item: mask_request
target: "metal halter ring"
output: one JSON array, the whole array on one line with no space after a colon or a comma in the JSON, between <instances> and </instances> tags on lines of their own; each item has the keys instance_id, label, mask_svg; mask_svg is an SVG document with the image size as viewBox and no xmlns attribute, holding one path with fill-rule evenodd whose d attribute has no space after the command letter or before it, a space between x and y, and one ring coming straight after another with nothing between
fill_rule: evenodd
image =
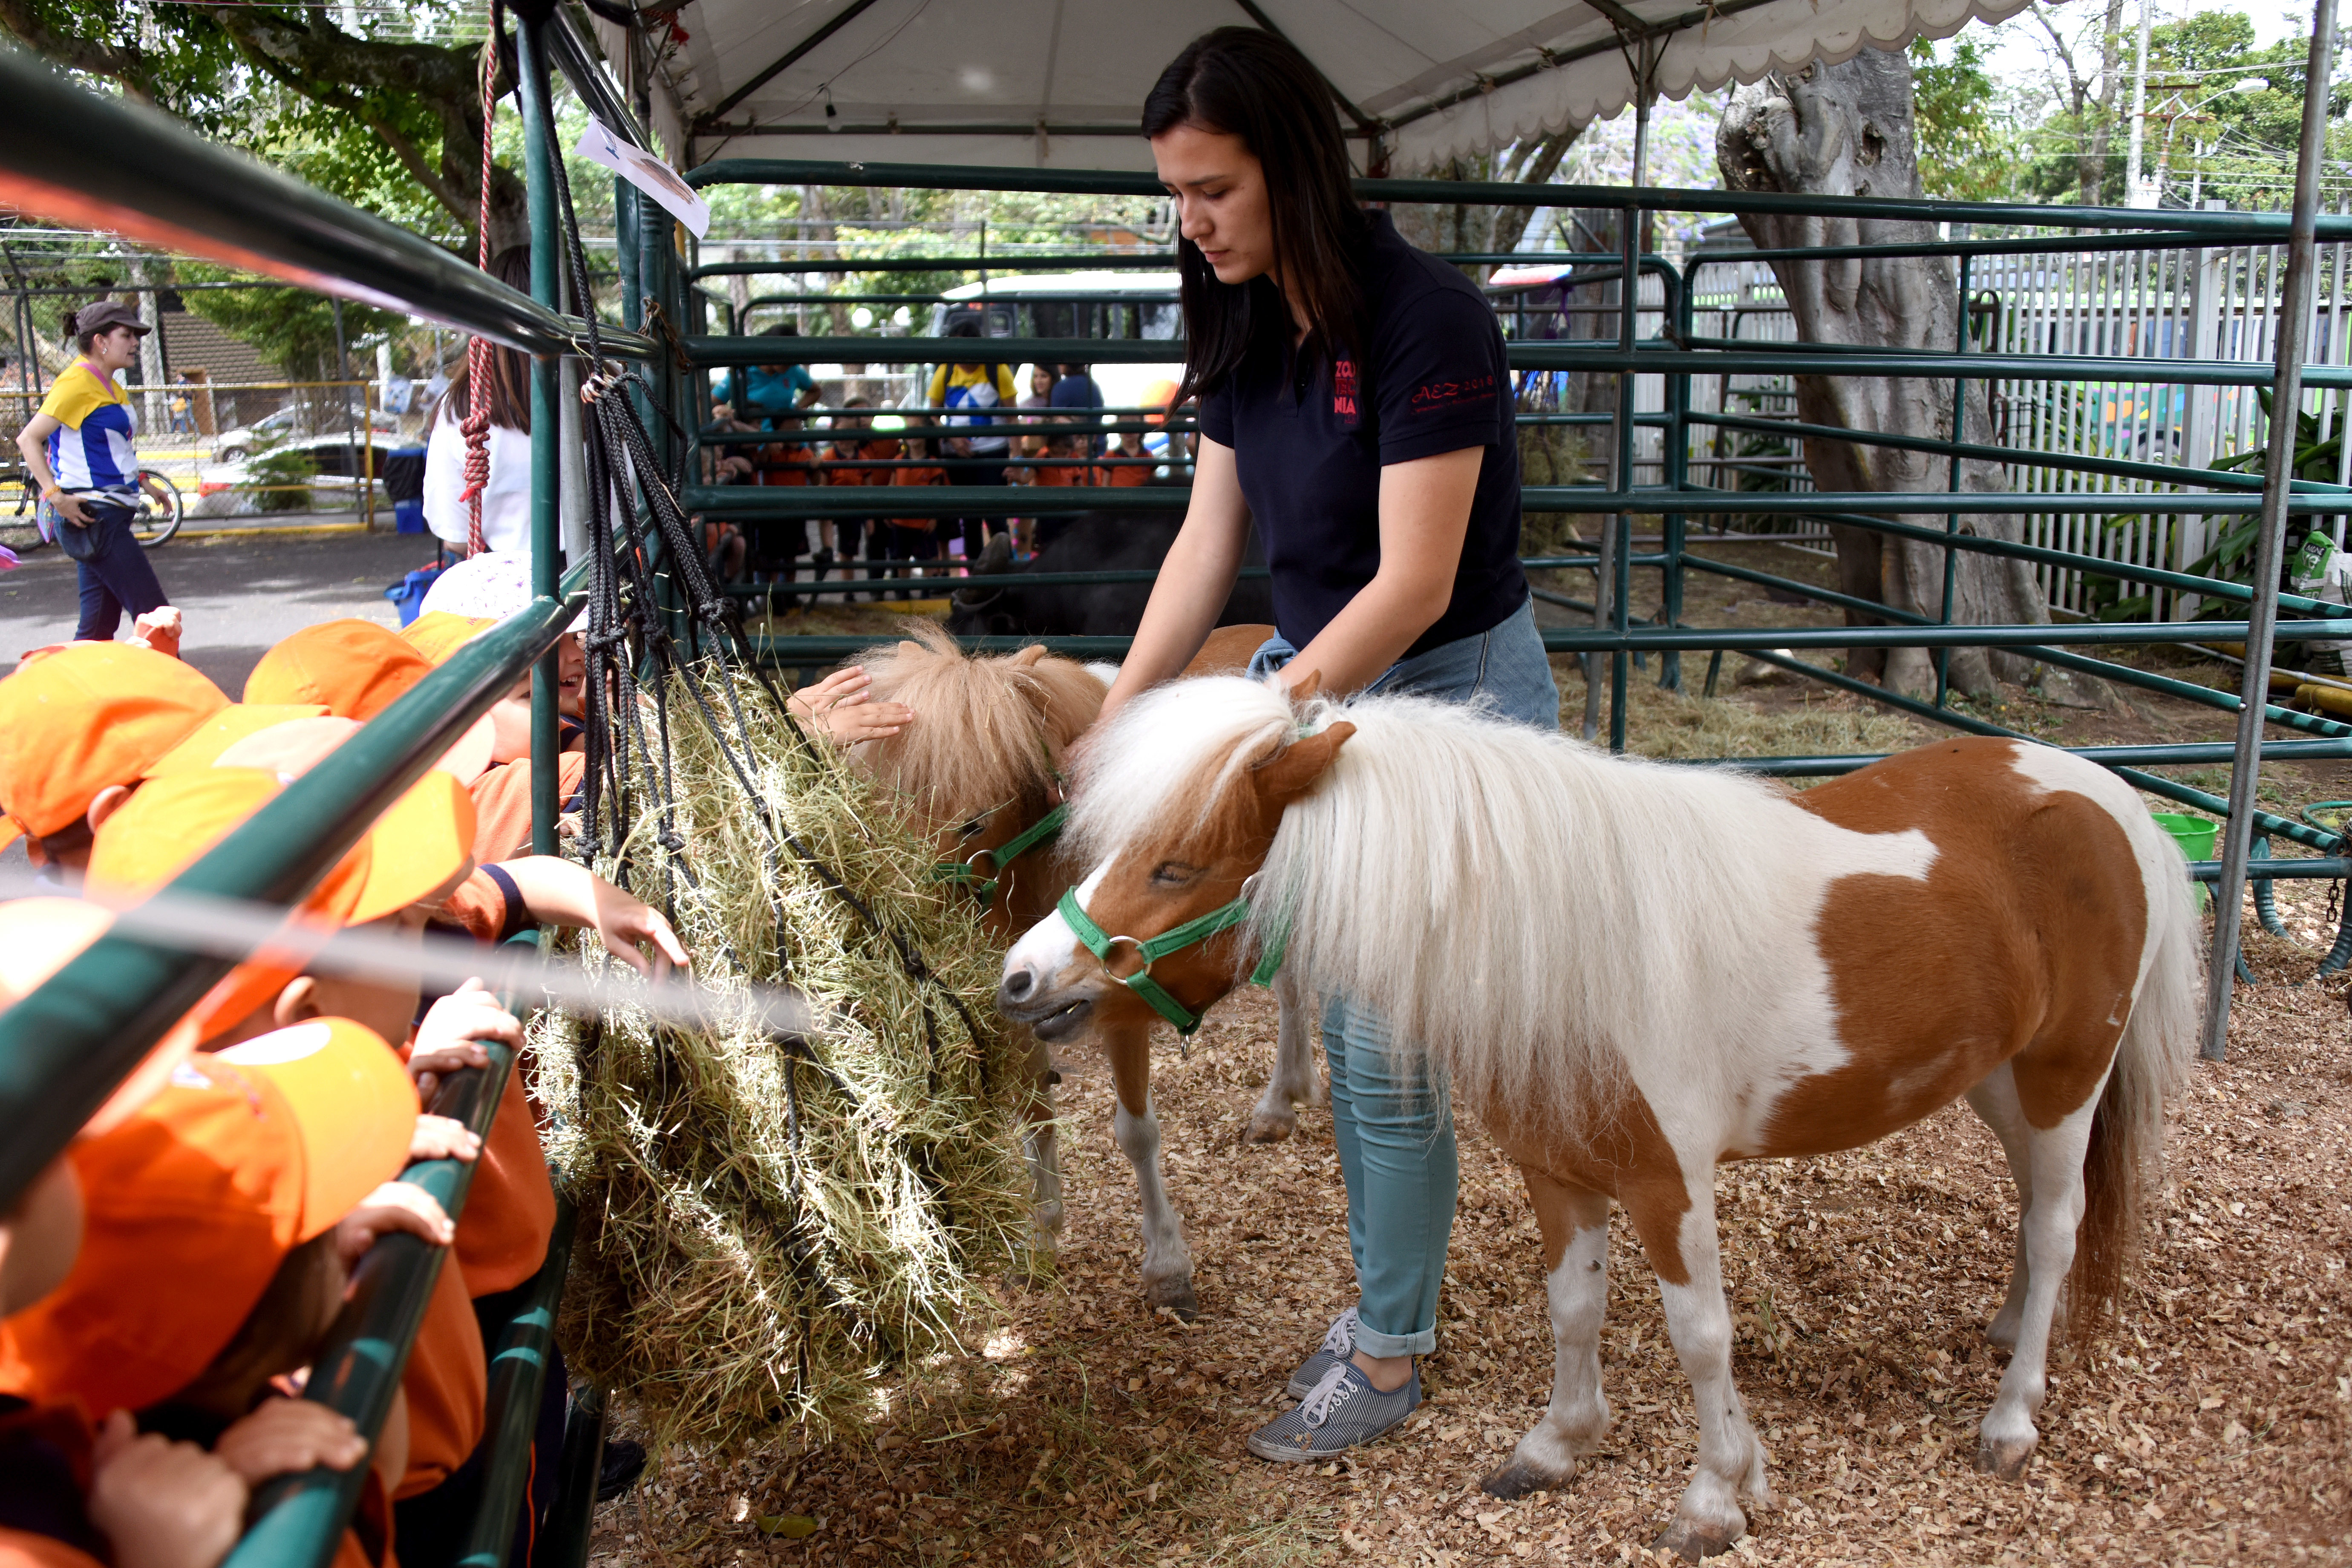
<instances>
[{"instance_id":1,"label":"metal halter ring","mask_svg":"<svg viewBox=\"0 0 2352 1568\"><path fill-rule=\"evenodd\" d=\"M1153 960L1144 953L1144 941L1127 935L1113 935L1106 938L1102 950L1097 955L1098 962L1107 976L1123 984L1132 984L1134 981L1150 976ZM1122 943L1131 946L1143 960L1142 968L1131 975L1118 975L1111 967L1112 952Z\"/></svg>"},{"instance_id":2,"label":"metal halter ring","mask_svg":"<svg viewBox=\"0 0 2352 1568\"><path fill-rule=\"evenodd\" d=\"M992 848L982 848L973 853L962 862L966 868L977 874L992 878L998 876L1001 868L997 861L997 850ZM984 871L979 863L985 858L988 864Z\"/></svg>"}]
</instances>

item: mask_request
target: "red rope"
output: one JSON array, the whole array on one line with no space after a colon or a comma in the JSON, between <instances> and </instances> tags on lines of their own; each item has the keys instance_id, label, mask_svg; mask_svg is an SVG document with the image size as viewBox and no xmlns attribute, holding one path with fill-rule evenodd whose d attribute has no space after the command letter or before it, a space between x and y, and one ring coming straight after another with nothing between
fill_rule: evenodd
<instances>
[{"instance_id":1,"label":"red rope","mask_svg":"<svg viewBox=\"0 0 2352 1568\"><path fill-rule=\"evenodd\" d=\"M467 353L468 408L459 426L467 446L462 496L468 509L468 556L482 553L488 549L482 525L482 498L489 479L489 435L492 403L491 381L495 374L492 344L478 335L470 339ZM492 183L492 127L496 99L493 92L498 38L495 26L484 44L478 73L482 123L481 168L478 232L478 266L488 272L490 261L489 226Z\"/></svg>"}]
</instances>

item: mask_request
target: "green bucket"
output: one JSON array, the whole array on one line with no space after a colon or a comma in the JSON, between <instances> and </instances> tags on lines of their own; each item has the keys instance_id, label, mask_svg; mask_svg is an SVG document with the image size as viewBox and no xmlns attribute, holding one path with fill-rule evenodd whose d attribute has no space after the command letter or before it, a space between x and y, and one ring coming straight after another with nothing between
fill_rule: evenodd
<instances>
[{"instance_id":1,"label":"green bucket","mask_svg":"<svg viewBox=\"0 0 2352 1568\"><path fill-rule=\"evenodd\" d=\"M2213 819L2184 814L2158 812L2151 815L2156 823L2170 836L2188 861L2200 861L2213 858L2220 823ZM2202 883L2193 885L2197 907L2201 911L2209 906L2209 894Z\"/></svg>"}]
</instances>

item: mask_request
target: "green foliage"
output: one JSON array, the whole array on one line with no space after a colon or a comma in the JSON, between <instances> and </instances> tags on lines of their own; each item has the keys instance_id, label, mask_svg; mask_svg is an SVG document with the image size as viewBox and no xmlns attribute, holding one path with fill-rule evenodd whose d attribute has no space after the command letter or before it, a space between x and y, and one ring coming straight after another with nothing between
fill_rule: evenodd
<instances>
[{"instance_id":1,"label":"green foliage","mask_svg":"<svg viewBox=\"0 0 2352 1568\"><path fill-rule=\"evenodd\" d=\"M1992 199L2006 193L2018 151L1995 84L1987 69L1985 53L1977 39L1962 35L1941 46L1921 38L1911 46L1917 162L1923 184L1930 197L1967 200Z\"/></svg>"},{"instance_id":2,"label":"green foliage","mask_svg":"<svg viewBox=\"0 0 2352 1568\"><path fill-rule=\"evenodd\" d=\"M451 127L474 121L474 64L483 17L478 0L413 0L402 8L372 7L356 35L341 32L334 7L298 4L128 5L120 0L10 0L0 10L0 31L88 82L155 103L206 135L289 169L330 193L426 233L447 234L470 221L477 153L471 146L444 147Z\"/></svg>"},{"instance_id":3,"label":"green foliage","mask_svg":"<svg viewBox=\"0 0 2352 1568\"><path fill-rule=\"evenodd\" d=\"M306 450L281 450L253 458L246 467L251 483L258 488L257 505L261 512L288 512L310 510L313 495L309 486L318 472L315 461Z\"/></svg>"},{"instance_id":4,"label":"green foliage","mask_svg":"<svg viewBox=\"0 0 2352 1568\"><path fill-rule=\"evenodd\" d=\"M339 371L333 303L328 298L298 289L260 285L255 288L189 289L183 297L188 309L257 350L264 358L298 381L335 380ZM404 330L406 320L395 313L347 301L342 306L344 345L353 353L352 374L363 378L373 374L373 365L357 353L361 338ZM236 275L225 269L194 263L180 264L182 281L234 279Z\"/></svg>"}]
</instances>

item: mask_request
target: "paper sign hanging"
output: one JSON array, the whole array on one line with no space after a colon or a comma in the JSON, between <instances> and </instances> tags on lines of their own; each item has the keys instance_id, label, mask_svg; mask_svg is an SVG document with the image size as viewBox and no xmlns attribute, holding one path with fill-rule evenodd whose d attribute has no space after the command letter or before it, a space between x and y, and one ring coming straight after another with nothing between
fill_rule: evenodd
<instances>
[{"instance_id":1,"label":"paper sign hanging","mask_svg":"<svg viewBox=\"0 0 2352 1568\"><path fill-rule=\"evenodd\" d=\"M651 153L618 137L601 121L592 117L575 153L611 170L650 196L682 223L699 239L707 233L710 218L709 205L672 170Z\"/></svg>"}]
</instances>

